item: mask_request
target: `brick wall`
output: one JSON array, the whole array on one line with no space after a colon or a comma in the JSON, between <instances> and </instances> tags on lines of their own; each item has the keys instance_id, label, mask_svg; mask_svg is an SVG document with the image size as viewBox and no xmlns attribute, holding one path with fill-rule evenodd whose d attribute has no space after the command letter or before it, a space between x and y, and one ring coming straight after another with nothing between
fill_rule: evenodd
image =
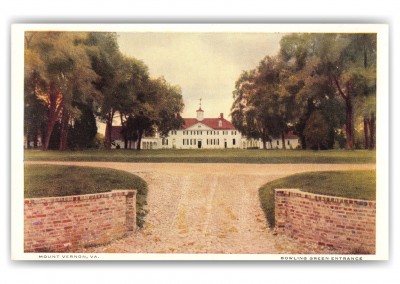
<instances>
[{"instance_id":1,"label":"brick wall","mask_svg":"<svg viewBox=\"0 0 400 284\"><path fill-rule=\"evenodd\" d=\"M297 189L275 189L275 229L276 233L286 235L304 242L314 243L332 247L349 249L350 252L357 250L364 253L375 253L376 228L375 224L376 214L376 201L371 201L359 200L320 195L303 192Z\"/></svg>"},{"instance_id":2,"label":"brick wall","mask_svg":"<svg viewBox=\"0 0 400 284\"><path fill-rule=\"evenodd\" d=\"M61 197L24 199L24 252L71 252L76 251L85 246L104 244L116 238L123 237L129 231L133 231L136 226L136 190L113 190L115 191L105 193L73 196Z\"/></svg>"}]
</instances>

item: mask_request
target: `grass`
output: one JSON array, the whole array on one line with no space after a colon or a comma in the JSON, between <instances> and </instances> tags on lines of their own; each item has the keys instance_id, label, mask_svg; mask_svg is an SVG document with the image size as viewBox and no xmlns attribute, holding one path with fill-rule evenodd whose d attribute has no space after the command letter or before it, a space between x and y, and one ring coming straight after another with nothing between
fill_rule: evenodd
<instances>
[{"instance_id":1,"label":"grass","mask_svg":"<svg viewBox=\"0 0 400 284\"><path fill-rule=\"evenodd\" d=\"M315 172L299 174L294 175L273 181L262 186L259 190L259 194L260 202L268 223L271 228L275 226L274 189L281 188L297 188L303 191L318 194L356 199L369 200L376 200L376 175L375 171L350 171L348 172Z\"/></svg>"},{"instance_id":2,"label":"grass","mask_svg":"<svg viewBox=\"0 0 400 284\"><path fill-rule=\"evenodd\" d=\"M207 150L203 149L183 150L174 149L144 150L139 151L133 150L96 150L74 151L55 151L25 150L23 158L27 161L82 161L125 162L171 163L239 163L262 164L304 163L376 163L375 151L361 150L350 151L344 150L311 151L309 150L265 150L223 149Z\"/></svg>"},{"instance_id":3,"label":"grass","mask_svg":"<svg viewBox=\"0 0 400 284\"><path fill-rule=\"evenodd\" d=\"M104 192L108 192L114 189L137 189L137 226L142 227L146 213L145 208L148 188L145 181L139 177L125 172L111 169L71 166L37 165L24 165L24 198L52 197L78 195L91 194Z\"/></svg>"}]
</instances>

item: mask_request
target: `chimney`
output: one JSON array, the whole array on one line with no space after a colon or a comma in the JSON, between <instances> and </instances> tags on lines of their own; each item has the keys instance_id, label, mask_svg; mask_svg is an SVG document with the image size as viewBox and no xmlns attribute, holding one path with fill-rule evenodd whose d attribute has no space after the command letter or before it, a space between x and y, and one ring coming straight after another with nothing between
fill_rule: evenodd
<instances>
[{"instance_id":1,"label":"chimney","mask_svg":"<svg viewBox=\"0 0 400 284\"><path fill-rule=\"evenodd\" d=\"M223 113L220 113L220 118L223 119Z\"/></svg>"}]
</instances>

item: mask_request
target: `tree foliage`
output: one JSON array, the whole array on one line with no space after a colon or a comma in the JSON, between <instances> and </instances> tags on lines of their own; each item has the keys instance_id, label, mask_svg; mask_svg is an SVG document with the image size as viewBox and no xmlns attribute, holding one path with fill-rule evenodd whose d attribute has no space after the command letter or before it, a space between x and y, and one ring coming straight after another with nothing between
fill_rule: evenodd
<instances>
[{"instance_id":1,"label":"tree foliage","mask_svg":"<svg viewBox=\"0 0 400 284\"><path fill-rule=\"evenodd\" d=\"M178 86L171 86L163 78L151 79L146 65L136 58L124 56L119 49L116 33L100 32L25 32L25 133L28 144L37 145L40 136L44 150L57 147L62 151L68 148L81 149L90 147L97 132L95 116L106 123L106 131L104 142L105 148L111 148L111 130L115 117L119 115L127 140L136 141L146 134L151 134L158 130L163 135L182 126L183 122L180 116L183 106L181 91Z\"/></svg>"},{"instance_id":2,"label":"tree foliage","mask_svg":"<svg viewBox=\"0 0 400 284\"><path fill-rule=\"evenodd\" d=\"M281 134L285 126L287 115L286 101L284 97L279 95L280 77L280 70L281 68L279 59L275 57L266 57L260 63L256 69L245 72L244 71L236 83L236 88L233 93L234 97L234 102L231 110L232 122L247 138L261 139L263 143L263 147L266 148L266 143L276 136Z\"/></svg>"},{"instance_id":3,"label":"tree foliage","mask_svg":"<svg viewBox=\"0 0 400 284\"><path fill-rule=\"evenodd\" d=\"M38 100L46 107L47 111L46 115L42 114L43 120L46 124L46 129L43 135L43 149L48 150L50 139L55 125L59 120L61 125L60 149L64 150L66 145L68 125L71 119L79 118L80 112L75 106L75 102L84 102L89 99L93 101L99 100L99 94L94 87L93 83L98 77L96 73L92 70L89 58L87 54L88 46L84 44L84 40L87 36L87 33L75 32L26 32L25 37L25 85L30 87L26 89L25 96L33 96Z\"/></svg>"},{"instance_id":4,"label":"tree foliage","mask_svg":"<svg viewBox=\"0 0 400 284\"><path fill-rule=\"evenodd\" d=\"M329 146L329 126L327 121L320 111L314 111L310 116L307 122L304 130L304 134L307 146L307 148L320 150L321 149L327 149Z\"/></svg>"},{"instance_id":5,"label":"tree foliage","mask_svg":"<svg viewBox=\"0 0 400 284\"><path fill-rule=\"evenodd\" d=\"M317 120L312 113L321 114L324 120L318 119L326 124L328 133L327 148L333 147L335 137L339 139L344 128L346 139L346 148L351 149L355 147L355 131L363 127L364 131L365 148L373 149L375 144L376 73L376 34L291 34L283 36L280 43L280 51L278 55L272 58L265 58L256 69L244 71L236 82L232 110L233 124L247 136L253 138L261 138L264 143L271 137L293 128L302 141L302 147L307 148L307 140L311 143L311 139L306 139L305 130L308 122Z\"/></svg>"},{"instance_id":6,"label":"tree foliage","mask_svg":"<svg viewBox=\"0 0 400 284\"><path fill-rule=\"evenodd\" d=\"M157 131L162 136L167 136L169 131L181 128L184 122L180 115L184 106L180 87L171 85L163 78L156 79L149 79L143 82L142 88L140 90L137 94L134 102L131 106L130 110L127 110L128 116L124 125L124 131L127 140L134 139L137 143L137 149L140 150L141 140L144 135L151 136Z\"/></svg>"}]
</instances>

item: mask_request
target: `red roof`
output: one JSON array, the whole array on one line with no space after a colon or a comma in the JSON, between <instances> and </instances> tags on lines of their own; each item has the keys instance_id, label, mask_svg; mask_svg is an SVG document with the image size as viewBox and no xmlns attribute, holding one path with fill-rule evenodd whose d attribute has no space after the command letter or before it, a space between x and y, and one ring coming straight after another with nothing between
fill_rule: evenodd
<instances>
[{"instance_id":1,"label":"red roof","mask_svg":"<svg viewBox=\"0 0 400 284\"><path fill-rule=\"evenodd\" d=\"M124 140L124 138L122 134L122 126L112 126L111 137L112 140Z\"/></svg>"},{"instance_id":2,"label":"red roof","mask_svg":"<svg viewBox=\"0 0 400 284\"><path fill-rule=\"evenodd\" d=\"M182 129L186 129L198 123L201 123L215 130L235 130L235 128L230 122L223 118L205 118L201 121L195 118L184 118L185 123ZM222 124L219 124L221 120Z\"/></svg>"},{"instance_id":3,"label":"red roof","mask_svg":"<svg viewBox=\"0 0 400 284\"><path fill-rule=\"evenodd\" d=\"M298 139L299 137L292 132L294 131L289 131L289 132L285 134L285 139Z\"/></svg>"}]
</instances>

